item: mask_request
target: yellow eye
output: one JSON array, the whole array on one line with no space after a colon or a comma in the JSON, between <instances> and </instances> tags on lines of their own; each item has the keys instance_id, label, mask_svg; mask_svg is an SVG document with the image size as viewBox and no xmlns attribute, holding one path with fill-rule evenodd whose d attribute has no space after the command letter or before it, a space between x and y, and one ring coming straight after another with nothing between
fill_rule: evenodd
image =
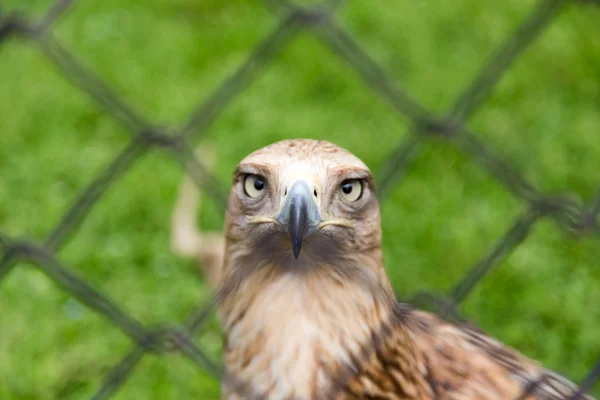
<instances>
[{"instance_id":1,"label":"yellow eye","mask_svg":"<svg viewBox=\"0 0 600 400\"><path fill-rule=\"evenodd\" d=\"M244 184L244 191L246 195L252 198L255 198L259 196L263 193L266 186L265 179L258 175L249 174L245 177Z\"/></svg>"},{"instance_id":2,"label":"yellow eye","mask_svg":"<svg viewBox=\"0 0 600 400\"><path fill-rule=\"evenodd\" d=\"M361 196L363 191L363 185L361 180L357 179L348 180L344 181L340 187L340 191L343 198L348 201L351 202L357 201Z\"/></svg>"}]
</instances>

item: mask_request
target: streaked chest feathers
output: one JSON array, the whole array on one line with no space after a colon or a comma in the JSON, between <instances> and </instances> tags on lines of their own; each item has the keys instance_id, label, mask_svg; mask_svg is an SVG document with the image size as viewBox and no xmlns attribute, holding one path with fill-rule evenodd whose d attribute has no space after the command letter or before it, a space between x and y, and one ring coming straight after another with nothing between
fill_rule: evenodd
<instances>
[{"instance_id":1,"label":"streaked chest feathers","mask_svg":"<svg viewBox=\"0 0 600 400\"><path fill-rule=\"evenodd\" d=\"M227 347L225 357L228 374L251 385L256 393L274 398L314 398L330 390L333 377L339 376L341 371L352 364L351 359L359 354L364 343L368 342L372 331L377 328L380 322L387 314L369 293L357 287L337 286L316 280L308 281L303 277L290 274L278 277L257 293L246 285L239 288L236 301L232 311L223 316ZM348 290L354 291L353 296L349 297ZM351 297L356 301L343 301Z\"/></svg>"}]
</instances>

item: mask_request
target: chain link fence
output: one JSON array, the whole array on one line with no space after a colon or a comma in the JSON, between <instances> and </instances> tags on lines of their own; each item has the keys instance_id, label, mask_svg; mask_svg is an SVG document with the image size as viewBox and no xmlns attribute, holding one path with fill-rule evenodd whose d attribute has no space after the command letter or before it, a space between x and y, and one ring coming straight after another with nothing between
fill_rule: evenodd
<instances>
[{"instance_id":1,"label":"chain link fence","mask_svg":"<svg viewBox=\"0 0 600 400\"><path fill-rule=\"evenodd\" d=\"M418 153L422 144L431 137L437 137L452 143L467 153L516 197L525 201L529 206L485 256L474 265L448 294L423 292L408 300L414 304L432 307L448 319L462 320L456 308L486 275L527 238L534 225L543 218L552 218L570 233L600 237L598 218L600 211L600 186L594 201L589 204L581 204L571 199L542 193L512 168L465 125L507 69L549 25L569 0L541 0L527 18L502 44L445 115L435 115L423 107L387 76L381 67L369 57L348 32L335 21L334 13L341 4L341 0L325 0L313 6L300 6L285 0L263 0L265 6L279 18L279 23L255 49L233 75L223 82L214 93L191 114L184 125L175 130L153 126L132 107L124 102L109 86L83 65L53 37L52 26L72 6L73 0L56 0L39 20L33 21L18 13L0 13L0 45L11 38L35 42L48 59L58 67L69 81L99 103L115 119L124 125L131 134L129 145L89 184L42 243L12 238L0 229L0 282L16 266L23 262L32 263L77 299L118 326L137 345L107 374L93 399L105 399L111 397L130 375L138 362L148 353L160 354L179 352L218 379L222 379L221 369L191 339L205 324L214 306L214 301L200 306L180 325L145 326L92 286L74 275L55 255L79 226L110 186L150 148L159 148L178 160L198 185L224 207L227 192L202 165L191 150L190 143L203 135L232 99L243 91L265 68L268 63L302 30L310 31L328 48L347 63L368 86L395 109L400 116L408 117L412 123L412 134L396 147L380 172L378 181L379 195L383 201ZM580 385L579 390L567 398L577 399L590 390L600 377L600 359ZM233 385L249 398L255 397L250 388L229 378L225 383ZM542 376L526 388L520 399L534 393L537 384L551 377ZM570 0L579 3L600 3L596 1Z\"/></svg>"}]
</instances>

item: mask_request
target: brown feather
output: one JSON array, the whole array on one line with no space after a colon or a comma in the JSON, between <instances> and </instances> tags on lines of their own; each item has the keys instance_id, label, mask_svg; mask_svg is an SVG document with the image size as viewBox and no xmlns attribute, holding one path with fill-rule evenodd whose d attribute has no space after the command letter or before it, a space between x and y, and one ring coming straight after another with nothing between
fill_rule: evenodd
<instances>
[{"instance_id":1,"label":"brown feather","mask_svg":"<svg viewBox=\"0 0 600 400\"><path fill-rule=\"evenodd\" d=\"M383 265L379 208L370 172L363 162L347 151L327 142L311 140L289 140L276 143L252 153L239 164L235 174L226 215L224 256L216 274L219 284L219 314L224 334L224 359L226 374L223 384L223 398L316 399L449 399L524 399L556 400L571 397L577 390L576 385L549 371L470 325L456 326L430 314L397 303ZM334 221L306 238L299 259L292 257L289 238L277 221L288 187L299 178L309 183L314 190L314 200L323 221ZM260 174L266 183L262 197L251 199L243 193L246 174ZM344 201L339 186L348 179L360 179L363 193L354 202Z\"/></svg>"},{"instance_id":2,"label":"brown feather","mask_svg":"<svg viewBox=\"0 0 600 400\"><path fill-rule=\"evenodd\" d=\"M338 399L354 398L417 399L524 399L554 400L567 399L576 393L578 387L571 382L541 367L537 364L491 338L481 331L468 326L455 326L431 314L412 310L406 305L399 304L397 313L374 347L373 353L364 364L362 371L351 378L345 387L337 388L331 397ZM538 383L528 394L526 388L534 382ZM581 399L593 399L589 395Z\"/></svg>"}]
</instances>

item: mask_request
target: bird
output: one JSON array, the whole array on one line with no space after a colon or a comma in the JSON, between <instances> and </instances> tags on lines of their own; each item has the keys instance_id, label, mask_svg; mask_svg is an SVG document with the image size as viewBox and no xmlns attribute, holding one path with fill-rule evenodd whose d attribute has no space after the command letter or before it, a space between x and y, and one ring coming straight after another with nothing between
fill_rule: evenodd
<instances>
[{"instance_id":1,"label":"bird","mask_svg":"<svg viewBox=\"0 0 600 400\"><path fill-rule=\"evenodd\" d=\"M472 324L456 324L397 300L384 266L380 210L373 178L368 166L351 152L328 141L312 139L290 139L273 143L249 154L236 167L225 214L224 231L218 244L216 231L211 233L211 254L218 250L221 255L208 257L215 287L223 339L223 362L222 399L385 399L394 400L533 399L554 400L571 398L594 399L588 395L579 393L576 385L493 338ZM195 211L180 201L173 220L188 226L184 230L200 244L204 236L190 226L195 217L184 218L186 212ZM189 254L199 255L207 246L197 245Z\"/></svg>"}]
</instances>

